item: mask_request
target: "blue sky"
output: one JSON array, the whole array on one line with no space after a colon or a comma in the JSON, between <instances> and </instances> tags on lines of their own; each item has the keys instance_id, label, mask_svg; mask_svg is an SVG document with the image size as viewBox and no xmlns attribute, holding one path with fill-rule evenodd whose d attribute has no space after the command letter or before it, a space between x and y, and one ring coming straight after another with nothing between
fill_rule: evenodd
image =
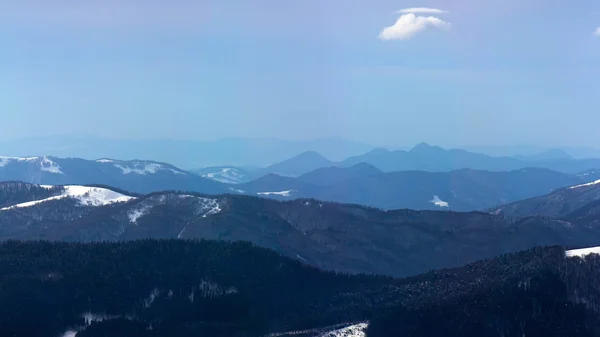
<instances>
[{"instance_id":1,"label":"blue sky","mask_svg":"<svg viewBox=\"0 0 600 337\"><path fill-rule=\"evenodd\" d=\"M305 139L338 136L379 145L401 146L424 141L445 146L524 143L589 146L598 146L600 49L600 3L590 0L571 2L552 0L363 1L323 0L190 1L122 0L9 0L0 2L0 139L75 133L109 137L147 138L214 139L229 137L273 137L287 139Z\"/></svg>"}]
</instances>

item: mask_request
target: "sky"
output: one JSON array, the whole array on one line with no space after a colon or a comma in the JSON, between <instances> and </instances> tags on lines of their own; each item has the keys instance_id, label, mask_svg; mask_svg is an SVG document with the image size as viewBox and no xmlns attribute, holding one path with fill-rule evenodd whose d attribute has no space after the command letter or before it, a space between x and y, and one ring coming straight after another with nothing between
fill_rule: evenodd
<instances>
[{"instance_id":1,"label":"sky","mask_svg":"<svg viewBox=\"0 0 600 337\"><path fill-rule=\"evenodd\" d=\"M206 0L202 1L182 0L5 0L0 2L0 140L46 135L81 134L115 138L165 138L207 140L234 137L297 139L340 137L368 143L395 146L425 142L446 146L530 143L556 146L595 146L599 143L600 107L600 2L593 0L566 2L562 0L327 0Z\"/></svg>"}]
</instances>

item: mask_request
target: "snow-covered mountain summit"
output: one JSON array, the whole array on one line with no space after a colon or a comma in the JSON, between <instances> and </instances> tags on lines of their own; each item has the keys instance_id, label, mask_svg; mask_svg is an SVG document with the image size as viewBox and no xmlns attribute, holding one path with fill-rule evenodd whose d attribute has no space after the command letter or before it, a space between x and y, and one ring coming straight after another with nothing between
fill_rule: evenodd
<instances>
[{"instance_id":1,"label":"snow-covered mountain summit","mask_svg":"<svg viewBox=\"0 0 600 337\"><path fill-rule=\"evenodd\" d=\"M75 185L63 186L40 185L40 187L50 190L56 188L61 190L60 194L41 199L18 203L7 207L0 208L0 211L12 210L13 209L30 207L53 200L57 200L69 198L75 200L79 205L86 206L102 206L120 202L126 202L136 198L106 188L82 186Z\"/></svg>"},{"instance_id":2,"label":"snow-covered mountain summit","mask_svg":"<svg viewBox=\"0 0 600 337\"><path fill-rule=\"evenodd\" d=\"M222 183L201 177L166 163L144 160L119 160L104 158L96 160L88 160L77 158L61 158L49 156L41 156L37 157L0 157L0 181L20 181L34 184L53 185L107 185L137 193L147 193L165 190L184 190L212 194L228 192L228 187Z\"/></svg>"}]
</instances>

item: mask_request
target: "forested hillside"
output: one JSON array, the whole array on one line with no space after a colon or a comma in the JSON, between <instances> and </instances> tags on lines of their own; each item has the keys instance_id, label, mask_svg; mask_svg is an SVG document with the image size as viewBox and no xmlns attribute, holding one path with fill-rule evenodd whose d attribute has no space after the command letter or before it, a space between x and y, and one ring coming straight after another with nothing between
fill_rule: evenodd
<instances>
[{"instance_id":1,"label":"forested hillside","mask_svg":"<svg viewBox=\"0 0 600 337\"><path fill-rule=\"evenodd\" d=\"M82 190L84 194L61 194L59 199L53 198L40 200L33 204L18 204L0 210L0 239L47 240L86 242L99 241L122 241L152 238L204 239L230 241L248 241L325 270L353 273L373 273L399 277L414 275L434 269L460 266L474 261L541 245L594 246L600 242L600 227L590 225L600 218L592 209L571 219L525 218L511 218L478 212L464 213L441 211L423 211L403 210L387 211L356 205L323 202L311 199L302 199L284 202L254 197L235 195L210 196L192 193L164 192L140 196L130 196L104 188L67 186L64 193Z\"/></svg>"},{"instance_id":2,"label":"forested hillside","mask_svg":"<svg viewBox=\"0 0 600 337\"><path fill-rule=\"evenodd\" d=\"M0 330L2 336L74 336L80 337L117 336L164 337L191 336L256 337L295 331L316 331L325 326L364 321L371 322L367 336L404 336L421 337L442 335L448 337L481 336L531 336L535 337L598 336L598 325L600 258L594 255L586 258L566 258L562 248L539 248L482 261L460 268L436 271L406 279L356 275L352 276L324 272L244 242L230 243L211 241L146 240L123 243L95 243L89 244L9 241L0 245ZM304 336L321 336L306 332Z\"/></svg>"},{"instance_id":3,"label":"forested hillside","mask_svg":"<svg viewBox=\"0 0 600 337\"><path fill-rule=\"evenodd\" d=\"M564 258L558 250L537 248L528 251L476 263L459 270L445 272L456 275L469 275L476 280L470 287L458 288L450 296L434 298L408 306L399 306L392 309L385 309L385 313L372 320L367 333L367 337L411 337L434 336L460 337L469 336L522 336L545 337L581 336L585 337L600 336L599 323L600 307L600 255L592 254L584 257Z\"/></svg>"}]
</instances>

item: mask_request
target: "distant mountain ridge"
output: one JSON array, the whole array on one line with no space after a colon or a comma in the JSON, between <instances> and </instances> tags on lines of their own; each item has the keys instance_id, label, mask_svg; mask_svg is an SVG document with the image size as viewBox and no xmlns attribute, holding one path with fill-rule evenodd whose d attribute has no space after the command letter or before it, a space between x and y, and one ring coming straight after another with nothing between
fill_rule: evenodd
<instances>
[{"instance_id":1,"label":"distant mountain ridge","mask_svg":"<svg viewBox=\"0 0 600 337\"><path fill-rule=\"evenodd\" d=\"M600 242L600 226L589 226L591 219L600 220L600 214L587 213L586 217L563 218L558 220L532 217L517 219L478 212L466 213L404 210L384 211L357 205L343 204L306 199L283 202L261 198L236 195L209 196L190 192L159 192L146 195L131 195L107 192L108 187L100 188L87 187L91 192L53 199L43 196L35 196L40 201L17 207L6 200L14 200L10 193L0 194L0 204L6 204L0 212L0 241L9 239L78 241L120 241L154 238L204 239L232 241L248 241L322 269L354 273L372 273L399 276L413 275L433 269L457 266L480 259L529 248L538 245L591 246ZM15 194L39 193L31 185L10 183ZM90 199L102 202L85 202ZM116 195L111 199L103 196Z\"/></svg>"},{"instance_id":2,"label":"distant mountain ridge","mask_svg":"<svg viewBox=\"0 0 600 337\"><path fill-rule=\"evenodd\" d=\"M0 155L19 157L34 155L51 155L57 157L75 157L90 160L105 157L123 159L139 158L146 160L152 159L161 162L167 162L179 167L191 170L204 167L225 166L232 166L241 167L250 165L261 167L265 167L284 160L302 152L313 150L337 161L342 160L347 157L360 154L370 150L374 146L337 137L333 137L310 140L284 140L268 138L230 138L211 141L160 139L116 139L74 135L76 136L57 136L29 138L0 142Z\"/></svg>"},{"instance_id":3,"label":"distant mountain ridge","mask_svg":"<svg viewBox=\"0 0 600 337\"><path fill-rule=\"evenodd\" d=\"M308 151L284 161L270 166L266 169L270 172L275 173L280 175L295 176L301 175L307 172L310 172L320 168L332 166L333 162L318 153L314 151Z\"/></svg>"},{"instance_id":4,"label":"distant mountain ridge","mask_svg":"<svg viewBox=\"0 0 600 337\"><path fill-rule=\"evenodd\" d=\"M315 151L305 152L278 163L257 171L257 174L265 174L272 173L295 177L307 174L317 169L333 167L346 168L361 164L367 164L385 172L412 171L447 172L464 169L495 171L510 171L533 167L544 168L565 173L574 174L593 169L600 168L600 159L574 159L563 151L555 150L528 156L517 156L495 157L480 153L476 153L458 149L446 149L421 142L408 151L400 150L392 151L380 148L371 150L363 154L346 158L341 161L333 161Z\"/></svg>"},{"instance_id":5,"label":"distant mountain ridge","mask_svg":"<svg viewBox=\"0 0 600 337\"><path fill-rule=\"evenodd\" d=\"M159 190L193 190L205 193L228 193L227 185L187 172L169 164L154 161L134 160L125 161L109 159L87 160L76 158L60 158L48 156L23 158L15 157L0 157L0 181L21 181L39 184L54 185L63 185L70 184L75 185L98 184L110 185L137 193L147 193Z\"/></svg>"},{"instance_id":6,"label":"distant mountain ridge","mask_svg":"<svg viewBox=\"0 0 600 337\"><path fill-rule=\"evenodd\" d=\"M94 160L43 156L39 157L0 157L0 181L22 181L45 185L107 185L142 194L166 190L185 190L209 194L238 193L287 200L293 198L314 198L322 200L361 204L386 209L410 208L415 209L445 209L461 211L480 210L524 199L546 194L558 188L586 183L597 174L593 171L572 175L541 169L529 168L506 172L459 170L448 172L407 171L384 173L366 162L348 167L330 167L320 168L296 178L282 176L257 170L246 171L232 167L219 167L200 172L203 176L183 170L169 164L152 161L134 160L124 161L105 158ZM314 153L307 153L275 167L290 173L303 165L304 159L309 158L309 165L318 166L330 162ZM429 151L437 152L441 150L422 145L418 151L425 153ZM261 178L247 181L256 175Z\"/></svg>"},{"instance_id":7,"label":"distant mountain ridge","mask_svg":"<svg viewBox=\"0 0 600 337\"><path fill-rule=\"evenodd\" d=\"M349 180L356 179L382 174L382 171L367 163L360 163L346 168L334 167L323 167L302 175L297 178L300 180L312 184L322 186L331 185Z\"/></svg>"},{"instance_id":8,"label":"distant mountain ridge","mask_svg":"<svg viewBox=\"0 0 600 337\"><path fill-rule=\"evenodd\" d=\"M449 210L464 211L481 210L515 201L546 194L555 189L587 182L586 177L565 174L544 169L531 168L505 172L493 172L463 169L449 172L408 171L377 174L373 167L366 164L357 167L345 168L326 168L295 178L270 175L236 187L241 194L256 195L260 193L264 196L288 201L293 198L313 198L321 200L360 204L385 209L396 209L407 208L419 210ZM279 192L288 192L283 195Z\"/></svg>"},{"instance_id":9,"label":"distant mountain ridge","mask_svg":"<svg viewBox=\"0 0 600 337\"><path fill-rule=\"evenodd\" d=\"M600 180L560 189L549 194L518 201L489 210L491 213L496 214L516 217L537 216L560 217L567 216L581 208L593 202L600 200Z\"/></svg>"},{"instance_id":10,"label":"distant mountain ridge","mask_svg":"<svg viewBox=\"0 0 600 337\"><path fill-rule=\"evenodd\" d=\"M417 170L437 172L443 172L467 168L476 170L503 171L516 170L529 167L538 167L573 174L600 167L600 159L572 159L568 155L544 154L538 156L518 157L494 157L479 153L475 153L458 149L444 149L440 147L421 143L409 151L389 151L382 149L373 150L363 155L352 157L334 165L345 167L354 165L360 162L365 162L374 166L381 170L388 172L412 170Z\"/></svg>"}]
</instances>

